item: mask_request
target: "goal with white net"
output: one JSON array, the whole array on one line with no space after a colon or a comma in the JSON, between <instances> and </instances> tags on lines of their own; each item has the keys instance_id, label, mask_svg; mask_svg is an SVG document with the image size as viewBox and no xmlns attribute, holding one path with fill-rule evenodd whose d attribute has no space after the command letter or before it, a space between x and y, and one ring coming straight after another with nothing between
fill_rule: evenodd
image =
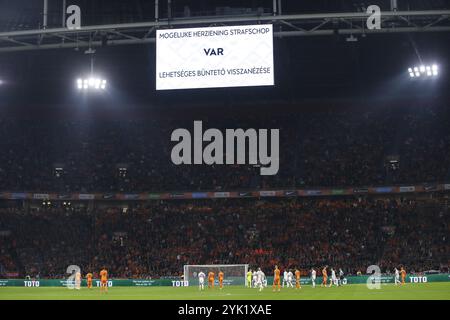
<instances>
[{"instance_id":1,"label":"goal with white net","mask_svg":"<svg viewBox=\"0 0 450 320\"><path fill-rule=\"evenodd\" d=\"M249 264L237 264L233 265L184 265L184 280L188 281L189 285L198 285L198 273L203 272L207 277L209 272L214 272L215 276L215 282L218 283L218 274L221 270L224 274L224 285L240 285L245 286L246 280L246 276L248 269ZM207 282L207 279L204 280Z\"/></svg>"}]
</instances>

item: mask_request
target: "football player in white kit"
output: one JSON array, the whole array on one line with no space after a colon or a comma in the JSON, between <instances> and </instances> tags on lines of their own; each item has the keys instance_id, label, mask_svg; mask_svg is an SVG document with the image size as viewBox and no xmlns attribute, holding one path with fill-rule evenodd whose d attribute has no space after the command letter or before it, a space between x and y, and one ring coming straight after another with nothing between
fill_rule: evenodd
<instances>
[{"instance_id":1,"label":"football player in white kit","mask_svg":"<svg viewBox=\"0 0 450 320\"><path fill-rule=\"evenodd\" d=\"M263 287L263 283L265 279L265 275L263 271L259 268L258 269L257 273L256 271L257 278L255 287L259 288L259 291L262 291Z\"/></svg>"},{"instance_id":2,"label":"football player in white kit","mask_svg":"<svg viewBox=\"0 0 450 320\"><path fill-rule=\"evenodd\" d=\"M395 275L394 281L395 285L397 285L401 283L400 278L400 273L398 269L396 268L394 269Z\"/></svg>"},{"instance_id":3,"label":"football player in white kit","mask_svg":"<svg viewBox=\"0 0 450 320\"><path fill-rule=\"evenodd\" d=\"M331 269L331 277L329 286L330 288L333 284L336 285L337 285L337 279L335 270L332 267Z\"/></svg>"},{"instance_id":4,"label":"football player in white kit","mask_svg":"<svg viewBox=\"0 0 450 320\"><path fill-rule=\"evenodd\" d=\"M287 275L287 279L286 284L289 289L289 287L293 288L294 287L292 281L293 283L293 274L291 270L288 270Z\"/></svg>"},{"instance_id":5,"label":"football player in white kit","mask_svg":"<svg viewBox=\"0 0 450 320\"><path fill-rule=\"evenodd\" d=\"M257 271L253 273L253 286L251 287L256 288L257 286L258 273L257 275L258 269Z\"/></svg>"},{"instance_id":6,"label":"football player in white kit","mask_svg":"<svg viewBox=\"0 0 450 320\"><path fill-rule=\"evenodd\" d=\"M287 270L284 270L283 274L282 285L283 289L285 286L286 283L287 285L287 281L288 275L286 274L288 274Z\"/></svg>"},{"instance_id":7,"label":"football player in white kit","mask_svg":"<svg viewBox=\"0 0 450 320\"><path fill-rule=\"evenodd\" d=\"M77 271L75 274L75 289L80 290L81 284L81 275L80 271Z\"/></svg>"},{"instance_id":8,"label":"football player in white kit","mask_svg":"<svg viewBox=\"0 0 450 320\"><path fill-rule=\"evenodd\" d=\"M338 286L342 286L343 284L344 277L344 273L342 269L343 268L339 268L338 284Z\"/></svg>"},{"instance_id":9,"label":"football player in white kit","mask_svg":"<svg viewBox=\"0 0 450 320\"><path fill-rule=\"evenodd\" d=\"M316 284L316 272L314 268L312 268L311 271L311 280L313 288L315 288Z\"/></svg>"},{"instance_id":10,"label":"football player in white kit","mask_svg":"<svg viewBox=\"0 0 450 320\"><path fill-rule=\"evenodd\" d=\"M198 274L199 284L199 290L204 290L204 284L206 275L201 270Z\"/></svg>"}]
</instances>

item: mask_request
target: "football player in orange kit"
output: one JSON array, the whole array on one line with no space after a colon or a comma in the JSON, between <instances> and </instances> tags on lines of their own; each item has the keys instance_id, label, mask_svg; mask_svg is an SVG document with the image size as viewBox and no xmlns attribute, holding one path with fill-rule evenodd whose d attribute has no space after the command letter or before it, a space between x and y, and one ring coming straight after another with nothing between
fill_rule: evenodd
<instances>
[{"instance_id":1,"label":"football player in orange kit","mask_svg":"<svg viewBox=\"0 0 450 320\"><path fill-rule=\"evenodd\" d=\"M215 276L214 272L210 271L208 274L208 288L214 288L214 280Z\"/></svg>"},{"instance_id":2,"label":"football player in orange kit","mask_svg":"<svg viewBox=\"0 0 450 320\"><path fill-rule=\"evenodd\" d=\"M220 289L223 289L223 287L224 273L221 271L220 270L218 275L219 281L219 285Z\"/></svg>"},{"instance_id":3,"label":"football player in orange kit","mask_svg":"<svg viewBox=\"0 0 450 320\"><path fill-rule=\"evenodd\" d=\"M301 289L300 278L301 273L300 272L297 268L295 271L296 283L296 289Z\"/></svg>"},{"instance_id":4,"label":"football player in orange kit","mask_svg":"<svg viewBox=\"0 0 450 320\"><path fill-rule=\"evenodd\" d=\"M107 268L103 268L100 272L100 291L103 292L107 293L108 291L107 285L108 277L108 273L106 269Z\"/></svg>"},{"instance_id":5,"label":"football player in orange kit","mask_svg":"<svg viewBox=\"0 0 450 320\"><path fill-rule=\"evenodd\" d=\"M327 284L327 280L328 278L327 271L327 266L325 266L322 270L323 281L322 282L321 286L325 286L326 288Z\"/></svg>"},{"instance_id":6,"label":"football player in orange kit","mask_svg":"<svg viewBox=\"0 0 450 320\"><path fill-rule=\"evenodd\" d=\"M92 273L88 273L86 276L87 282L87 287L88 289L92 289L92 279L93 277Z\"/></svg>"},{"instance_id":7,"label":"football player in orange kit","mask_svg":"<svg viewBox=\"0 0 450 320\"><path fill-rule=\"evenodd\" d=\"M406 271L402 266L400 271L401 279L401 284L404 285L405 283L406 275Z\"/></svg>"},{"instance_id":8,"label":"football player in orange kit","mask_svg":"<svg viewBox=\"0 0 450 320\"><path fill-rule=\"evenodd\" d=\"M273 289L274 293L277 285L278 287L278 291L282 290L281 289L280 276L281 273L280 270L279 270L277 265L275 265L274 276Z\"/></svg>"}]
</instances>

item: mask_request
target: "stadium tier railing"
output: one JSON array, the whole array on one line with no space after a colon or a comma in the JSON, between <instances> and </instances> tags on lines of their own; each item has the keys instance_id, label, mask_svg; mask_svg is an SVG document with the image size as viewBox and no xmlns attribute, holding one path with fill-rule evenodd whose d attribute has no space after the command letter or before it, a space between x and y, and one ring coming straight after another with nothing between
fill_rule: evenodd
<instances>
[{"instance_id":1,"label":"stadium tier railing","mask_svg":"<svg viewBox=\"0 0 450 320\"><path fill-rule=\"evenodd\" d=\"M190 199L212 199L235 198L262 198L279 197L283 198L296 197L338 196L361 195L367 194L376 195L440 192L450 192L450 183L421 183L423 184L408 185L364 187L322 188L284 189L258 190L237 191L203 192L175 192L153 193L148 192L138 193L47 193L17 192L0 192L0 199L9 200L40 200L65 201L72 200L91 201L95 200L100 201L106 201L110 200L119 201L124 201L131 200L136 201Z\"/></svg>"}]
</instances>

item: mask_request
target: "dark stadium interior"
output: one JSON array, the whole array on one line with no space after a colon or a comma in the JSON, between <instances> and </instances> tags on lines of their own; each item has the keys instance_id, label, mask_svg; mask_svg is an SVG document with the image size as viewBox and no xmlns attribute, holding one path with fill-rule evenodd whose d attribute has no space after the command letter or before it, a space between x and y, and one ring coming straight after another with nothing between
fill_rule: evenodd
<instances>
[{"instance_id":1,"label":"dark stadium interior","mask_svg":"<svg viewBox=\"0 0 450 320\"><path fill-rule=\"evenodd\" d=\"M114 278L152 278L181 276L184 264L224 264L245 263L271 271L275 263L287 269L299 267L306 276L311 267L335 266L350 274L365 272L368 265L379 264L385 273L403 264L411 272L434 270L449 272L450 254L450 190L434 190L419 194L330 196L272 199L257 198L245 199L114 201L80 201L2 200L2 195L8 193L112 193L279 190L326 188L357 188L450 184L450 33L373 34L351 43L341 36L274 38L275 86L199 90L155 91L155 44L96 48L95 65L108 78L111 88L100 96L83 95L73 89L73 81L79 74L89 70L89 58L79 49L0 53L0 239L0 277L22 277L61 278L71 263L96 272L106 265ZM280 172L274 176L260 176L258 167L250 165L218 166L175 166L170 159L171 148L170 133L177 128L192 128L194 120L203 120L205 126L215 128L280 128ZM154 16L153 1L81 1L71 1L87 9L83 23L92 24L145 21ZM198 1L174 0L173 17L208 16L229 12L271 14L272 0L224 1ZM41 19L39 1L0 1L0 31L38 28ZM286 1L283 10L290 13L359 11L368 1L322 1ZM412 82L405 71L417 58L417 49L424 60L440 62L440 78L427 82ZM426 10L450 8L450 2L442 0L424 1L402 1L403 9ZM49 15L49 26L61 26L60 9L53 8ZM389 1L372 1L389 8ZM167 7L162 7L161 16L167 16Z\"/></svg>"}]
</instances>

